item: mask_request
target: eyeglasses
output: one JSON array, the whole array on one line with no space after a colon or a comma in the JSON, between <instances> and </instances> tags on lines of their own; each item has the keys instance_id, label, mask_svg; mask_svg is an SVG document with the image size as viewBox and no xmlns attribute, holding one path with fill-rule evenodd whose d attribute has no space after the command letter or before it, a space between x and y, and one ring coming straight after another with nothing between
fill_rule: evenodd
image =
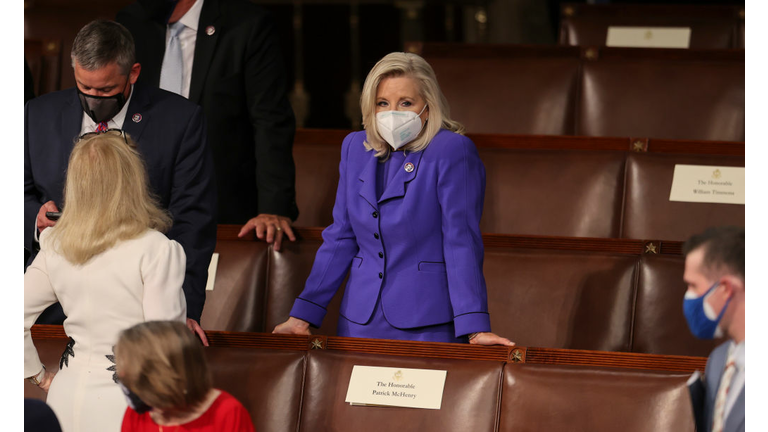
<instances>
[{"instance_id":1,"label":"eyeglasses","mask_svg":"<svg viewBox=\"0 0 768 432\"><path fill-rule=\"evenodd\" d=\"M105 131L101 132L90 132L83 134L79 137L79 140L92 137L103 134L107 134L119 136L122 136L126 144L130 145L127 140L127 137L123 129L111 128Z\"/></svg>"}]
</instances>

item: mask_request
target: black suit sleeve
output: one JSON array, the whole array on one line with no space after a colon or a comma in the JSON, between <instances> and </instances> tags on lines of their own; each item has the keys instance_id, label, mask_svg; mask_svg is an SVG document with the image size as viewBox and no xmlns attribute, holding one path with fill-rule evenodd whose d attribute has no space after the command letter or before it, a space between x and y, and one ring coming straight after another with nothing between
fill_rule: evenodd
<instances>
[{"instance_id":1,"label":"black suit sleeve","mask_svg":"<svg viewBox=\"0 0 768 432\"><path fill-rule=\"evenodd\" d=\"M29 146L28 120L29 118L29 104L26 103L24 113L24 221L23 225L24 241L24 246L30 253L33 252L34 234L36 227L36 218L42 204L40 193L35 185L34 177L32 173Z\"/></svg>"},{"instance_id":2,"label":"black suit sleeve","mask_svg":"<svg viewBox=\"0 0 768 432\"><path fill-rule=\"evenodd\" d=\"M248 114L253 129L256 161L256 185L258 189L258 212L286 216L294 220L298 215L295 199L295 167L292 155L292 147L295 129L294 115L287 96L288 90L285 71L277 37L267 14L263 14L256 25L253 25L250 39L247 45L244 73L245 92L247 96Z\"/></svg>"},{"instance_id":3,"label":"black suit sleeve","mask_svg":"<svg viewBox=\"0 0 768 432\"><path fill-rule=\"evenodd\" d=\"M186 274L183 286L187 303L187 316L199 322L206 296L205 289L207 278L207 271L216 242L216 212L217 204L214 168L207 139L205 122L201 107L196 107L195 111L186 127L174 167L172 191L168 209L173 217L173 225L168 233L168 237L180 243L184 249L186 256Z\"/></svg>"}]
</instances>

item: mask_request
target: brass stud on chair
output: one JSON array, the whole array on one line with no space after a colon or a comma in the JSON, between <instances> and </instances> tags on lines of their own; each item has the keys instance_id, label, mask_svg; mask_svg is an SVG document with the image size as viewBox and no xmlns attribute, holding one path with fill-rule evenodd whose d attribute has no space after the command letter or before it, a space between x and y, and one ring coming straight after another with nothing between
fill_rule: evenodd
<instances>
[{"instance_id":1,"label":"brass stud on chair","mask_svg":"<svg viewBox=\"0 0 768 432\"><path fill-rule=\"evenodd\" d=\"M569 17L574 15L575 11L573 7L571 6L567 6L565 7L564 7L562 12L564 16Z\"/></svg>"},{"instance_id":2,"label":"brass stud on chair","mask_svg":"<svg viewBox=\"0 0 768 432\"><path fill-rule=\"evenodd\" d=\"M593 60L597 59L598 55L598 51L597 48L591 47L586 49L585 54L585 58L589 60Z\"/></svg>"},{"instance_id":3,"label":"brass stud on chair","mask_svg":"<svg viewBox=\"0 0 768 432\"><path fill-rule=\"evenodd\" d=\"M517 363L519 363L524 362L524 358L523 351L520 349L514 349L511 354L511 358L512 362Z\"/></svg>"},{"instance_id":4,"label":"brass stud on chair","mask_svg":"<svg viewBox=\"0 0 768 432\"><path fill-rule=\"evenodd\" d=\"M632 146L632 150L636 152L642 152L646 149L644 149L644 144L641 140L637 140L633 142Z\"/></svg>"},{"instance_id":5,"label":"brass stud on chair","mask_svg":"<svg viewBox=\"0 0 768 432\"><path fill-rule=\"evenodd\" d=\"M658 254L658 246L653 242L649 242L645 244L645 249L644 253L647 254Z\"/></svg>"},{"instance_id":6,"label":"brass stud on chair","mask_svg":"<svg viewBox=\"0 0 768 432\"><path fill-rule=\"evenodd\" d=\"M311 345L310 349L323 349L323 344L322 339L318 338L316 338L311 341Z\"/></svg>"}]
</instances>

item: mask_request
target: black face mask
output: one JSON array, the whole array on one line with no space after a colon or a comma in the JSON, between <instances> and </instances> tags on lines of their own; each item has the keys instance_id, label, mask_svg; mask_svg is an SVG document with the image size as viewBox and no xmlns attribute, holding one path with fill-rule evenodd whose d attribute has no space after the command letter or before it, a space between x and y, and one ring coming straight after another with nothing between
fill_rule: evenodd
<instances>
[{"instance_id":1,"label":"black face mask","mask_svg":"<svg viewBox=\"0 0 768 432\"><path fill-rule=\"evenodd\" d=\"M144 413L152 410L152 408L148 405L135 394L124 385L119 381L118 384L125 395L129 406L140 415Z\"/></svg>"},{"instance_id":2,"label":"black face mask","mask_svg":"<svg viewBox=\"0 0 768 432\"><path fill-rule=\"evenodd\" d=\"M82 92L77 87L78 96L83 110L94 122L98 123L108 121L118 114L125 104L126 100L123 91L111 96L96 96L88 95Z\"/></svg>"}]
</instances>

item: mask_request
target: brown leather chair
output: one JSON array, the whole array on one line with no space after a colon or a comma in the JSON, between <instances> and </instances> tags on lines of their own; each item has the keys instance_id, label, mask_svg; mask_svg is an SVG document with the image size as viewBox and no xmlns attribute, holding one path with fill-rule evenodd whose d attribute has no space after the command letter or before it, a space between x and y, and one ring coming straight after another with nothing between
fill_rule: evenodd
<instances>
[{"instance_id":1,"label":"brown leather chair","mask_svg":"<svg viewBox=\"0 0 768 432\"><path fill-rule=\"evenodd\" d=\"M326 227L333 222L332 212L335 201L339 175L339 167L342 141L338 141L338 146L320 144L294 143L293 152L296 169L296 201L299 207L299 215L294 225L304 227Z\"/></svg>"},{"instance_id":2,"label":"brown leather chair","mask_svg":"<svg viewBox=\"0 0 768 432\"><path fill-rule=\"evenodd\" d=\"M258 241L218 240L215 251L219 254L219 258L214 289L206 292L206 301L200 324L205 330L240 331L257 332L264 331L264 300L266 292L267 251L269 247L267 243Z\"/></svg>"},{"instance_id":3,"label":"brown leather chair","mask_svg":"<svg viewBox=\"0 0 768 432\"><path fill-rule=\"evenodd\" d=\"M304 392L300 431L339 431L390 430L427 432L434 431L446 432L455 431L491 432L496 430L496 426L502 366L500 362L386 356L348 352L317 351L309 351ZM392 407L353 406L345 402L346 394L353 365L444 370L448 371L440 410L433 410Z\"/></svg>"},{"instance_id":4,"label":"brown leather chair","mask_svg":"<svg viewBox=\"0 0 768 432\"><path fill-rule=\"evenodd\" d=\"M739 37L739 32L744 23L744 6L662 5L626 5L622 4L610 5L566 4L561 7L561 22L559 39L560 45L605 46L607 38L608 28L612 26L669 27L691 27L690 48L711 49L744 48L743 39Z\"/></svg>"},{"instance_id":5,"label":"brown leather chair","mask_svg":"<svg viewBox=\"0 0 768 432\"><path fill-rule=\"evenodd\" d=\"M537 57L533 50L524 50L512 57L502 58L466 58L430 57L426 58L435 71L440 86L449 103L452 119L461 122L469 133L480 133L570 135L574 133L574 117L578 85L579 59L567 51L563 56Z\"/></svg>"},{"instance_id":6,"label":"brown leather chair","mask_svg":"<svg viewBox=\"0 0 768 432\"><path fill-rule=\"evenodd\" d=\"M617 369L572 366L526 365L506 364L504 372L499 428L500 432L555 431L591 432L614 431L630 432L665 431L673 432L694 431L693 417L688 389L686 384L689 374L677 374Z\"/></svg>"},{"instance_id":7,"label":"brown leather chair","mask_svg":"<svg viewBox=\"0 0 768 432\"><path fill-rule=\"evenodd\" d=\"M242 403L248 411L257 431L275 431L296 432L300 416L305 364L305 352L301 351L242 348L209 347L205 349L209 367L213 376L213 385L230 393Z\"/></svg>"},{"instance_id":8,"label":"brown leather chair","mask_svg":"<svg viewBox=\"0 0 768 432\"><path fill-rule=\"evenodd\" d=\"M623 152L520 150L480 148L480 155L486 168L486 190L481 231L487 233L588 237L619 237L625 157Z\"/></svg>"},{"instance_id":9,"label":"brown leather chair","mask_svg":"<svg viewBox=\"0 0 768 432\"><path fill-rule=\"evenodd\" d=\"M302 292L313 265L316 253L322 242L318 240L297 240L297 242L284 242L280 252L270 249L269 263L267 284L268 288L265 303L265 331L270 332L279 324L289 318L289 314L296 298ZM339 309L344 290L342 287L328 306L328 312L320 328L311 328L313 334L331 335L335 336L339 315ZM346 286L346 280L343 280L341 287Z\"/></svg>"},{"instance_id":10,"label":"brown leather chair","mask_svg":"<svg viewBox=\"0 0 768 432\"><path fill-rule=\"evenodd\" d=\"M581 79L576 135L704 140L745 141L745 98L744 63L737 61L683 61L609 60L585 61Z\"/></svg>"},{"instance_id":11,"label":"brown leather chair","mask_svg":"<svg viewBox=\"0 0 768 432\"><path fill-rule=\"evenodd\" d=\"M724 339L710 340L698 340L691 334L683 314L683 297L687 287L683 280L684 260L682 256L668 256L644 255L641 260L634 318L632 352L671 355L708 356L715 347L724 341Z\"/></svg>"},{"instance_id":12,"label":"brown leather chair","mask_svg":"<svg viewBox=\"0 0 768 432\"><path fill-rule=\"evenodd\" d=\"M629 351L630 329L632 318L637 257L630 255L486 247L484 267L492 329L495 333L505 336L521 346L618 351Z\"/></svg>"},{"instance_id":13,"label":"brown leather chair","mask_svg":"<svg viewBox=\"0 0 768 432\"><path fill-rule=\"evenodd\" d=\"M675 164L730 166L744 167L744 157L694 155L654 154L632 153L627 157L626 189L624 203L622 238L645 239L658 239L684 241L692 235L698 233L711 226L720 225L731 225L744 226L745 205L678 202L669 201L669 195L672 182Z\"/></svg>"}]
</instances>

